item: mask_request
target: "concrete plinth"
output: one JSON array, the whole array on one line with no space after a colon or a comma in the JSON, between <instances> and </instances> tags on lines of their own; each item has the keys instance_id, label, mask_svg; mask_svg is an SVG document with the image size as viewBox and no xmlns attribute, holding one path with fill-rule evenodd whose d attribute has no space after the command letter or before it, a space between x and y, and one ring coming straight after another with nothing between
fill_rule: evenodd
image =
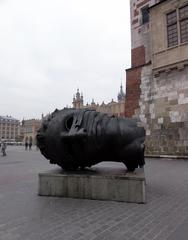
<instances>
[{"instance_id":1,"label":"concrete plinth","mask_svg":"<svg viewBox=\"0 0 188 240\"><path fill-rule=\"evenodd\" d=\"M64 197L88 199L107 200L120 201L136 203L146 203L145 190L145 179L144 170L140 169L132 173L126 173L126 171L121 169L120 170L116 169L96 167L90 170L71 172L63 171L58 169L54 171L50 171L45 173L39 173L39 195L44 196Z\"/></svg>"}]
</instances>

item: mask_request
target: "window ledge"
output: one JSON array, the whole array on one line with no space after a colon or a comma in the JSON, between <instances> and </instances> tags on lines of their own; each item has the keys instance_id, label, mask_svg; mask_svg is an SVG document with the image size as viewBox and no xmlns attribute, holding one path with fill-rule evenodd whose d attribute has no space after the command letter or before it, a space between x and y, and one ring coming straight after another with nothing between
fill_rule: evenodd
<instances>
[{"instance_id":1,"label":"window ledge","mask_svg":"<svg viewBox=\"0 0 188 240\"><path fill-rule=\"evenodd\" d=\"M160 52L153 53L153 55L157 55L171 50L177 48L179 48L183 46L188 44L188 42L184 42L186 43L182 43L175 46L169 47L165 49L158 51Z\"/></svg>"}]
</instances>

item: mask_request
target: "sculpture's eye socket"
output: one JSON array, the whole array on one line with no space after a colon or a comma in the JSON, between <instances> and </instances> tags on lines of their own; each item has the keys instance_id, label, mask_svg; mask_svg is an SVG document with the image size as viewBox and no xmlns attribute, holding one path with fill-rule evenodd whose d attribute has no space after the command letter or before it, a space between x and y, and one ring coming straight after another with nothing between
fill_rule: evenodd
<instances>
[{"instance_id":1,"label":"sculpture's eye socket","mask_svg":"<svg viewBox=\"0 0 188 240\"><path fill-rule=\"evenodd\" d=\"M73 116L69 117L65 122L65 127L68 132L71 128L73 123Z\"/></svg>"}]
</instances>

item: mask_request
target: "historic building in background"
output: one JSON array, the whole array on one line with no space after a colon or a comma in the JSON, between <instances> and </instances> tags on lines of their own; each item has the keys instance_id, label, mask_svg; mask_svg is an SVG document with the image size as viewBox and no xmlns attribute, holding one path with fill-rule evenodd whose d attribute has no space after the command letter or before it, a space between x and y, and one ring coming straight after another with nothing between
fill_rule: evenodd
<instances>
[{"instance_id":1,"label":"historic building in background","mask_svg":"<svg viewBox=\"0 0 188 240\"><path fill-rule=\"evenodd\" d=\"M23 143L27 142L29 142L27 143L32 142L32 144L36 144L36 136L37 132L41 125L42 121L43 120L37 119L30 119L28 120L24 120L22 121L21 130L23 138Z\"/></svg>"},{"instance_id":2,"label":"historic building in background","mask_svg":"<svg viewBox=\"0 0 188 240\"><path fill-rule=\"evenodd\" d=\"M12 142L16 142L19 141L20 131L20 124L19 120L16 119L10 116L0 116L0 141Z\"/></svg>"},{"instance_id":3,"label":"historic building in background","mask_svg":"<svg viewBox=\"0 0 188 240\"><path fill-rule=\"evenodd\" d=\"M124 117L124 113L125 97L125 93L124 93L122 85L120 86L120 90L117 97L117 102L112 99L112 101L106 104L104 102L101 104L95 103L93 99L90 105L88 102L85 106L84 103L83 94L80 94L79 89L77 89L77 92L73 98L73 103L72 101L73 107L73 108L80 109L86 108L91 109L95 109L96 111L105 113L112 114L116 116L119 116Z\"/></svg>"},{"instance_id":4,"label":"historic building in background","mask_svg":"<svg viewBox=\"0 0 188 240\"><path fill-rule=\"evenodd\" d=\"M145 126L147 135L146 144L146 152L155 155L181 155L188 156L188 0L163 0L159 1L149 0L130 0L131 6L131 42L132 46L131 57L131 68L126 70L127 81L125 107L125 116L133 117L131 116L139 117Z\"/></svg>"}]
</instances>

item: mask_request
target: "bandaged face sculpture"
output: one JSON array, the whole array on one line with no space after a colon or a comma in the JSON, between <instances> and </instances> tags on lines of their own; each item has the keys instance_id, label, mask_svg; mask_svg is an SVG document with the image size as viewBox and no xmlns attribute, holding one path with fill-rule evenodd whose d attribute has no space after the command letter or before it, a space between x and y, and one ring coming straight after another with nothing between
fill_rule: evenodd
<instances>
[{"instance_id":1,"label":"bandaged face sculpture","mask_svg":"<svg viewBox=\"0 0 188 240\"><path fill-rule=\"evenodd\" d=\"M103 161L110 161L123 162L129 171L134 171L139 166L144 166L144 148L145 132L144 128L137 126L137 121L133 119L118 118L114 116L88 109L77 110L75 109L64 109L62 110L55 110L47 119L43 121L42 125L37 134L37 144L42 154L52 163L57 164L66 170L75 170L81 168L90 167L93 165Z\"/></svg>"}]
</instances>

